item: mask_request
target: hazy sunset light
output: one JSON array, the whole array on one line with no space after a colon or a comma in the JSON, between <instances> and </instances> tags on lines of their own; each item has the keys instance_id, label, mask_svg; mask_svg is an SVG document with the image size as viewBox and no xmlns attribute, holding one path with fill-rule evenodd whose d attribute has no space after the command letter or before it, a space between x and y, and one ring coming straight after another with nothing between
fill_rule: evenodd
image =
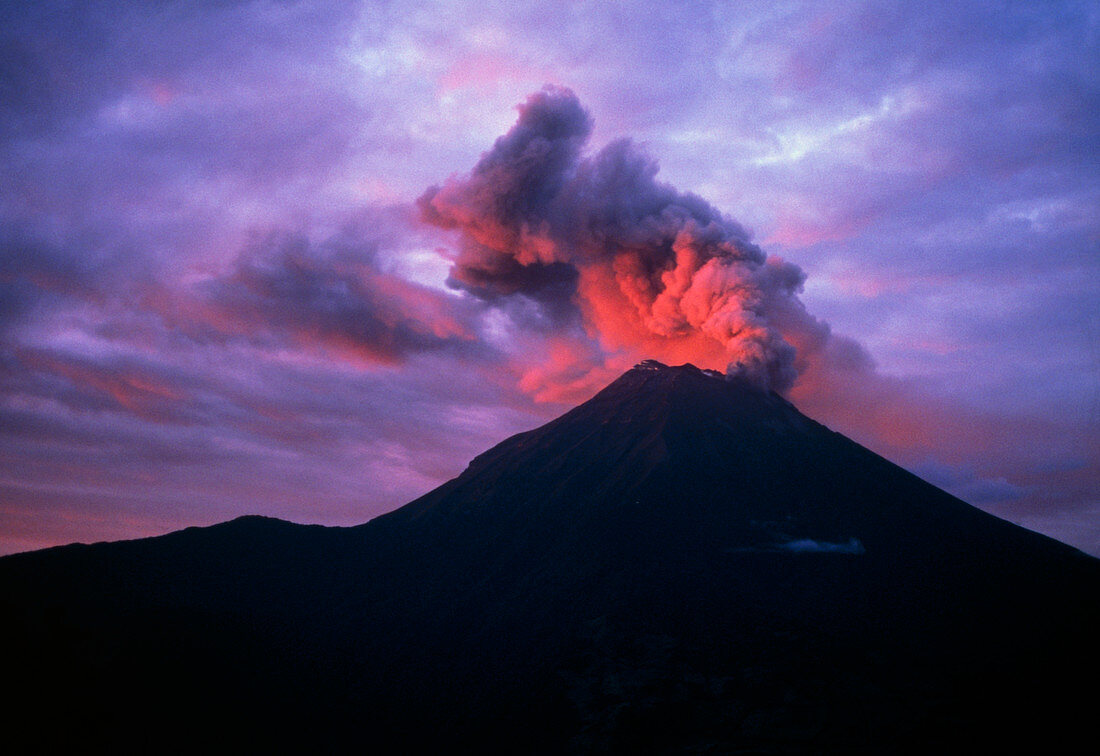
<instances>
[{"instance_id":1,"label":"hazy sunset light","mask_svg":"<svg viewBox=\"0 0 1100 756\"><path fill-rule=\"evenodd\" d=\"M370 2L66 3L9 3L0 14L0 183L0 555L65 543L140 537L257 513L309 524L355 525L394 509L460 473L474 455L581 402L644 358L736 373L784 395L804 413L980 508L1100 556L1100 48L1100 11L1095 3L709 2L544 3Z\"/></svg>"}]
</instances>

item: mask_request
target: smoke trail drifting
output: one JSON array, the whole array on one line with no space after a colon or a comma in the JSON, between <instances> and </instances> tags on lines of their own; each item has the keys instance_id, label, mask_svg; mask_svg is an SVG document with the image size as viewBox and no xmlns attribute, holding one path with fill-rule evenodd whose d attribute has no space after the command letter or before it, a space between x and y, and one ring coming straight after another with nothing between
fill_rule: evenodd
<instances>
[{"instance_id":1,"label":"smoke trail drifting","mask_svg":"<svg viewBox=\"0 0 1100 756\"><path fill-rule=\"evenodd\" d=\"M721 367L775 390L789 389L800 372L795 348L817 350L829 339L828 327L808 315L797 296L805 276L797 266L769 256L751 242L746 230L702 199L656 180L657 164L626 139L613 142L589 157L583 153L593 122L569 89L548 86L520 105L518 122L487 151L468 175L455 176L423 193L418 202L426 222L461 232L462 244L451 273L451 283L487 300L522 295L540 304L560 324L577 318L602 347L675 362L689 360L705 367Z\"/></svg>"}]
</instances>

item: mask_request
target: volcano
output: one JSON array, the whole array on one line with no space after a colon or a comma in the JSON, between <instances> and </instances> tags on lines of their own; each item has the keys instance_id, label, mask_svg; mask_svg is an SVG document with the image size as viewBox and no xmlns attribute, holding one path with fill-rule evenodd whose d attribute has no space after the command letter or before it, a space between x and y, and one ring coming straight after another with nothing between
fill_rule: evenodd
<instances>
[{"instance_id":1,"label":"volcano","mask_svg":"<svg viewBox=\"0 0 1100 756\"><path fill-rule=\"evenodd\" d=\"M1060 543L985 514L805 416L783 398L735 377L647 360L588 401L540 428L514 436L474 459L460 476L396 511L354 528L324 528L253 517L138 541L62 547L0 559L6 687L19 701L4 712L6 737L52 748L351 750L543 753L710 753L1063 751L1088 744L1098 671L1100 561Z\"/></svg>"}]
</instances>

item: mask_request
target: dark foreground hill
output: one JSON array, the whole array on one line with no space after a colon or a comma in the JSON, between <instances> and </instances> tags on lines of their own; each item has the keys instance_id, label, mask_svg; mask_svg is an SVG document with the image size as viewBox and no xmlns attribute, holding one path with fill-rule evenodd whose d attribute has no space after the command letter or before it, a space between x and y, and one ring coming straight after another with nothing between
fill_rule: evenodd
<instances>
[{"instance_id":1,"label":"dark foreground hill","mask_svg":"<svg viewBox=\"0 0 1100 756\"><path fill-rule=\"evenodd\" d=\"M693 367L641 363L587 403L541 428L513 437L476 458L461 476L401 509L356 528L322 528L253 517L139 541L58 548L0 559L4 689L18 698L2 715L7 741L56 748L175 751L200 749L402 752L433 746L446 752L653 753L989 752L1089 750L1098 676L1100 560L978 511L804 416L780 397Z\"/></svg>"}]
</instances>

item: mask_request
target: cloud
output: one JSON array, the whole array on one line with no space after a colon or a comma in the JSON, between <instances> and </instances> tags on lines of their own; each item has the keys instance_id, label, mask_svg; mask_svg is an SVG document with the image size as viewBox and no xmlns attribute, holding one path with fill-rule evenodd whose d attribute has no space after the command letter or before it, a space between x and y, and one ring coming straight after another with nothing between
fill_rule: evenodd
<instances>
[{"instance_id":1,"label":"cloud","mask_svg":"<svg viewBox=\"0 0 1100 756\"><path fill-rule=\"evenodd\" d=\"M798 539L778 545L780 550L798 553L819 553L864 554L865 549L862 543L857 538L851 538L845 542L829 542L810 539Z\"/></svg>"},{"instance_id":2,"label":"cloud","mask_svg":"<svg viewBox=\"0 0 1100 756\"><path fill-rule=\"evenodd\" d=\"M110 292L122 286L124 282L144 274L145 266L141 255L128 256L126 244L116 234L105 228L57 228L39 218L23 217L16 213L6 214L0 207L0 350L17 330L31 326L57 308L76 305L96 306L112 296Z\"/></svg>"},{"instance_id":3,"label":"cloud","mask_svg":"<svg viewBox=\"0 0 1100 756\"><path fill-rule=\"evenodd\" d=\"M1007 481L1004 477L984 478L979 476L969 466L953 467L929 460L912 468L913 472L927 481L946 490L964 500L977 505L1015 501L1025 495L1025 488Z\"/></svg>"},{"instance_id":4,"label":"cloud","mask_svg":"<svg viewBox=\"0 0 1100 756\"><path fill-rule=\"evenodd\" d=\"M175 303L162 315L197 338L242 339L257 343L319 352L328 357L368 363L396 364L411 353L471 346L477 337L472 324L474 309L462 301L380 270L374 250L353 237L351 245L340 245L338 238L317 247L301 236L275 233L258 238L240 253L226 274L194 285L191 299Z\"/></svg>"},{"instance_id":5,"label":"cloud","mask_svg":"<svg viewBox=\"0 0 1100 756\"><path fill-rule=\"evenodd\" d=\"M749 232L702 199L656 181L657 165L627 139L613 142L590 157L582 154L593 122L570 90L548 86L521 105L519 119L466 176L456 176L424 193L418 202L427 223L461 232L461 246L450 278L455 286L488 300L520 295L551 307L559 320L574 313L606 350L676 361L691 359L707 367L722 367L779 390L787 390L797 377L799 365L792 340L803 342L808 352L824 350L830 330L807 314L797 297L805 277L796 266L766 254L750 241Z\"/></svg>"},{"instance_id":6,"label":"cloud","mask_svg":"<svg viewBox=\"0 0 1100 756\"><path fill-rule=\"evenodd\" d=\"M31 538L37 521L59 541L85 527L106 537L151 532L261 509L297 519L350 523L397 505L455 473L482 448L584 399L643 355L719 368L735 360L716 333L748 314L763 361L799 375L787 394L803 411L912 469L928 460L974 475L974 493L991 511L1097 546L1088 518L1098 490L1095 411L1100 186L1094 170L1100 107L1095 9L1075 1L998 7L940 2L830 4L618 2L573 7L519 0L506 8L474 3L137 2L45 0L0 8L0 425L1 534ZM562 108L561 152L524 167L520 157L537 138L515 136L492 176L517 181L502 193L475 170L440 183L452 230L400 220L425 187L472 165L514 121L513 105L547 81L570 86L589 110ZM725 309L696 297L746 283ZM522 176L550 181L509 208L491 204L527 192ZM674 247L681 232L697 259L678 260ZM729 316L708 334L700 323L714 310ZM728 265L722 239L746 259ZM464 209L493 222L474 229ZM766 349L793 347L793 362Z\"/></svg>"}]
</instances>

